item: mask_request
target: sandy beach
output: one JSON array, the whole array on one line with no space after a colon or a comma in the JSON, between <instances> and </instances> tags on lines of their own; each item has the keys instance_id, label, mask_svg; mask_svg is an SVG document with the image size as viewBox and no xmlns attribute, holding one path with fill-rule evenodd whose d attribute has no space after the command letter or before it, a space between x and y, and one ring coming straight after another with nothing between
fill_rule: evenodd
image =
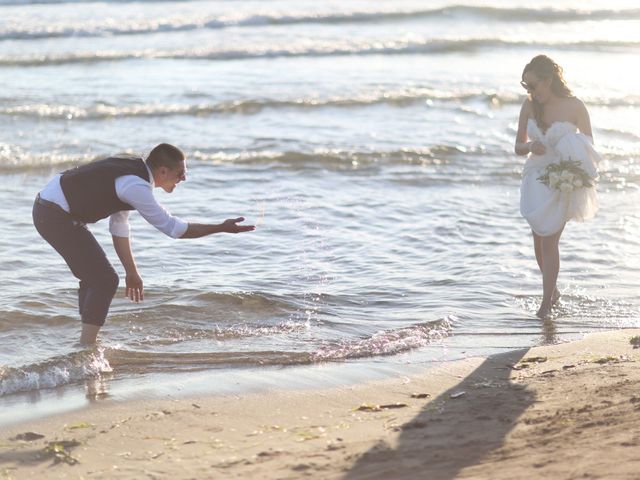
<instances>
[{"instance_id":1,"label":"sandy beach","mask_svg":"<svg viewBox=\"0 0 640 480\"><path fill-rule=\"evenodd\" d=\"M45 478L140 478L163 479L244 478L333 478L350 479L427 478L434 479L467 478L511 479L516 478L638 478L640 463L637 453L640 442L640 350L633 345L638 329L591 334L579 341L438 365L420 375L315 391L278 391L248 395L159 401L116 402L10 427L0 435L0 479Z\"/></svg>"}]
</instances>

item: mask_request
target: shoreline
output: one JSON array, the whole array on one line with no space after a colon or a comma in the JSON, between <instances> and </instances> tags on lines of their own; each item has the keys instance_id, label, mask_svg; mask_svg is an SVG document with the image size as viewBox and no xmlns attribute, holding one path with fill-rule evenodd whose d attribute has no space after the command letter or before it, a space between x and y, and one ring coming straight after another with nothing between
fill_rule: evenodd
<instances>
[{"instance_id":1,"label":"shoreline","mask_svg":"<svg viewBox=\"0 0 640 480\"><path fill-rule=\"evenodd\" d=\"M622 330L588 334L584 339L568 343L511 351L486 358L473 358L437 365L420 374L315 390L283 390L233 395L113 402L11 426L0 434L0 478L24 478L33 474L40 478L216 478L412 478L429 471L429 478L513 478L550 476L554 478L636 478L640 463L633 455L640 443L640 351L629 342L640 330Z\"/></svg>"},{"instance_id":2,"label":"shoreline","mask_svg":"<svg viewBox=\"0 0 640 480\"><path fill-rule=\"evenodd\" d=\"M354 361L321 363L290 366L268 366L248 368L192 371L177 373L155 373L116 378L107 373L102 377L92 377L79 382L41 390L21 392L0 398L0 430L24 424L37 422L53 416L60 416L91 409L109 408L113 404L159 401L177 401L195 398L259 395L276 391L321 390L351 386L393 378L410 373L417 374L440 365L459 361L459 358L448 358L448 348L443 345L435 344L428 347L432 353L414 360L405 353L380 363L379 359L358 359Z\"/></svg>"},{"instance_id":3,"label":"shoreline","mask_svg":"<svg viewBox=\"0 0 640 480\"><path fill-rule=\"evenodd\" d=\"M297 390L324 389L361 384L403 376L421 374L439 366L477 357L483 358L514 349L534 347L526 344L484 348L470 345L467 338L461 343L453 336L432 343L417 350L413 349L393 355L368 357L297 365L269 365L234 368L147 372L140 374L130 372L123 374L118 371L104 373L98 377L94 376L53 387L22 391L0 396L0 431L11 426L94 407L105 408L111 403L159 400L169 400L199 397L252 394L281 390ZM586 334L572 333L562 337L562 342L571 342L581 338ZM543 330L542 335L548 336L547 332ZM552 341L549 336L543 341Z\"/></svg>"}]
</instances>

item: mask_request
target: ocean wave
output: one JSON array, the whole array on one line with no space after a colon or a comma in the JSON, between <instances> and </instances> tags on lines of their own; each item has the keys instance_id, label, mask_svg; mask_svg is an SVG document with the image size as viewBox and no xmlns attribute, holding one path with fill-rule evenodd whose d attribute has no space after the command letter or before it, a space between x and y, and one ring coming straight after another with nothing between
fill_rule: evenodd
<instances>
[{"instance_id":1,"label":"ocean wave","mask_svg":"<svg viewBox=\"0 0 640 480\"><path fill-rule=\"evenodd\" d=\"M72 353L37 363L18 367L0 366L0 397L11 394L55 388L101 377L106 374L139 375L154 372L202 371L215 368L308 365L314 363L392 355L427 346L444 338L450 334L455 317L446 317L437 321L412 325L404 328L383 330L362 338L339 341L326 341L306 351L300 341L295 339L296 348L289 350L259 350L251 349L233 350L215 341L213 351L182 352L168 351L167 344L202 340L208 344L208 340L229 340L228 334L218 337L220 332L213 328L210 335L202 336L176 335L168 342L158 339L147 339L145 344L132 343L125 347L119 345ZM288 333L300 337L300 325L284 324L276 327L244 326L252 335L269 336L276 334Z\"/></svg>"},{"instance_id":2,"label":"ocean wave","mask_svg":"<svg viewBox=\"0 0 640 480\"><path fill-rule=\"evenodd\" d=\"M299 167L307 165L317 165L323 167L334 167L350 169L369 165L390 164L446 164L453 158L462 155L484 155L481 149L470 149L457 145L444 145L444 144L415 149L409 148L385 151L364 151L333 149L317 149L308 152L296 151L271 151L205 152L197 150L191 153L191 157L200 161L214 163L232 163L255 164L274 163Z\"/></svg>"},{"instance_id":3,"label":"ocean wave","mask_svg":"<svg viewBox=\"0 0 640 480\"><path fill-rule=\"evenodd\" d=\"M249 338L254 337L270 337L282 335L297 334L308 331L310 327L309 323L290 320L273 325L251 324L247 323L227 325L216 324L210 327L180 326L169 327L151 332L143 339L131 341L131 345L150 345L154 346L171 345L187 341L198 340L209 340L218 341ZM137 322L136 327L142 328Z\"/></svg>"},{"instance_id":4,"label":"ocean wave","mask_svg":"<svg viewBox=\"0 0 640 480\"><path fill-rule=\"evenodd\" d=\"M77 325L78 319L71 316L61 315L47 315L31 313L27 311L22 311L15 309L9 310L0 310L0 317L2 320L0 323L0 333L10 332L17 329L23 329L29 327L41 327L45 325L47 328L56 327L62 327L70 325ZM48 309L49 305L43 305L43 310Z\"/></svg>"},{"instance_id":5,"label":"ocean wave","mask_svg":"<svg viewBox=\"0 0 640 480\"><path fill-rule=\"evenodd\" d=\"M96 156L87 154L66 154L55 152L35 153L27 152L21 147L4 143L0 143L0 173L9 171L10 172L34 170L46 168L61 168L82 163L86 163L97 158Z\"/></svg>"},{"instance_id":6,"label":"ocean wave","mask_svg":"<svg viewBox=\"0 0 640 480\"><path fill-rule=\"evenodd\" d=\"M451 157L465 153L463 149L452 146L442 145L415 149L404 149L393 151L366 152L335 149L321 149L307 152L297 151L244 151L234 152L194 150L188 153L189 159L215 164L233 164L256 165L275 164L293 168L327 168L351 170L372 165L399 164L447 164ZM80 155L54 153L50 154L38 153L31 154L23 152L18 156L0 156L0 174L7 173L38 171L54 169L61 171L69 167L87 163L104 156ZM170 305L164 308L171 309Z\"/></svg>"},{"instance_id":7,"label":"ocean wave","mask_svg":"<svg viewBox=\"0 0 640 480\"><path fill-rule=\"evenodd\" d=\"M483 175L496 181L503 179L509 181L520 178L521 173L518 168L506 168L498 159L511 156L511 149L487 148L481 145L471 146L452 144L436 144L422 147L402 148L391 150L366 150L331 148L312 148L307 151L299 150L249 150L229 151L192 148L187 152L190 160L215 165L270 166L298 170L328 169L337 172L369 171L375 169L397 165L410 165L444 167L451 164L461 167L453 176L450 170L442 170L442 176L434 171L430 177L434 183L476 183L480 177L474 168L467 174L464 165L472 165L479 161L485 162L486 167ZM304 307L304 301L297 299L259 299L260 294L212 294L223 296L203 303L196 299L186 308L180 301L175 306L166 301L161 310L154 310L154 316L166 314L168 319L176 313L171 309L188 308L194 316L208 315L202 308L215 304L246 307L246 313L250 313L252 302L261 306L253 311L266 310L281 314L290 313ZM40 153L32 154L20 150L20 156L2 155L4 145L0 144L0 173L26 172L56 169L60 171L67 167L83 164L104 156L49 154ZM632 165L628 166L630 160L639 155L637 151L627 149L623 150L602 146L601 150L604 160L600 167L600 184L609 186L616 185L620 188L640 186L640 172ZM421 176L416 178L400 176L390 181L408 185L421 185L426 179ZM145 319L145 311L141 310L140 322ZM625 165L623 175L618 171L621 165ZM5 151L16 149L5 145Z\"/></svg>"},{"instance_id":8,"label":"ocean wave","mask_svg":"<svg viewBox=\"0 0 640 480\"><path fill-rule=\"evenodd\" d=\"M184 342L218 342L240 340L258 337L265 338L300 334L309 330L310 326L308 316L303 314L309 306L309 299L288 295L282 296L259 292L211 292L193 291L186 289L173 289L170 291L158 292L158 300L148 297L149 303L143 308L117 310L111 314L109 322L120 327L125 334L120 340L128 345L147 348L180 344ZM137 336L140 331L145 331L144 336Z\"/></svg>"},{"instance_id":9,"label":"ocean wave","mask_svg":"<svg viewBox=\"0 0 640 480\"><path fill-rule=\"evenodd\" d=\"M0 40L19 40L72 37L89 37L165 33L206 29L216 29L264 26L318 24L339 24L397 22L406 20L427 19L475 18L486 21L496 20L503 22L569 22L620 19L630 20L640 18L640 9L603 9L595 10L579 9L519 8L461 5L429 9L401 9L370 11L318 12L287 15L280 12L239 15L207 15L200 12L172 18L162 18L151 21L136 19L129 20L123 19L117 27L111 22L100 23L93 19L80 24L67 24L57 25L53 23L28 27L15 25L0 31ZM48 4L65 2L40 1L32 0L31 4ZM21 5L25 3L21 0L17 2L4 2L0 5ZM82 2L88 4L87 0L72 0L68 3ZM106 3L127 3L123 0L111 1Z\"/></svg>"},{"instance_id":10,"label":"ocean wave","mask_svg":"<svg viewBox=\"0 0 640 480\"><path fill-rule=\"evenodd\" d=\"M618 138L622 140L625 140L633 142L640 142L640 136L636 133L625 130L603 127L599 127L598 130L607 134L608 135Z\"/></svg>"},{"instance_id":11,"label":"ocean wave","mask_svg":"<svg viewBox=\"0 0 640 480\"><path fill-rule=\"evenodd\" d=\"M155 322L159 315L174 316L177 310L189 308L194 311L216 309L225 310L232 309L241 310L246 313L255 312L264 314L285 313L294 310L299 306L295 297L283 297L263 292L250 291L224 292L210 292L194 291L186 289L174 289L158 293L163 299L161 305L152 305L151 314L147 317L143 309L138 317L138 321L147 321Z\"/></svg>"},{"instance_id":12,"label":"ocean wave","mask_svg":"<svg viewBox=\"0 0 640 480\"><path fill-rule=\"evenodd\" d=\"M330 167L351 169L371 165L404 164L445 164L461 155L477 157L488 155L484 148L469 148L459 145L430 145L423 148L410 148L382 151L369 151L334 149L315 149L303 151L252 150L230 151L193 149L188 152L189 158L201 162L216 164L276 164L298 168L316 165L323 168ZM105 156L102 155L47 153L30 153L17 146L6 144L0 144L0 172L35 171L54 168L62 170L64 167L86 163ZM229 294L228 301L232 302L235 294Z\"/></svg>"},{"instance_id":13,"label":"ocean wave","mask_svg":"<svg viewBox=\"0 0 640 480\"><path fill-rule=\"evenodd\" d=\"M437 321L409 326L404 328L384 330L367 337L351 340L322 342L322 345L310 351L298 350L279 351L275 350L261 351L222 351L189 353L155 352L147 350L113 349L108 352L109 362L118 373L136 373L156 371L163 372L169 370L193 371L213 368L259 366L288 366L371 357L392 355L427 346L445 338L450 334L455 317L449 316ZM266 331L257 326L256 335L273 335L274 331L270 327ZM298 327L293 330L285 329L292 333L298 332ZM275 333L283 333L279 328Z\"/></svg>"},{"instance_id":14,"label":"ocean wave","mask_svg":"<svg viewBox=\"0 0 640 480\"><path fill-rule=\"evenodd\" d=\"M6 367L0 366L0 396L23 392L54 388L78 382L107 373L112 372L112 368L105 357L103 348L93 351L75 352L66 356L58 357L40 363L19 367Z\"/></svg>"},{"instance_id":15,"label":"ocean wave","mask_svg":"<svg viewBox=\"0 0 640 480\"><path fill-rule=\"evenodd\" d=\"M88 121L117 118L147 118L177 116L200 117L214 115L256 115L266 110L285 109L312 110L326 108L358 108L381 105L388 105L400 108L426 104L430 107L438 106L434 102L450 102L459 103L461 112L475 113L478 103L493 107L520 104L525 95L515 93L483 91L476 89L453 91L436 90L427 88L406 89L374 91L344 96L334 96L326 98L314 97L302 97L287 99L241 99L207 103L175 103L167 104L159 103L145 104L113 105L99 102L90 106L80 106L60 104L32 104L8 106L0 106L0 115L41 119ZM616 98L606 97L582 97L589 106L624 107L632 107L640 105L640 97L634 96ZM2 154L2 145L0 145L0 157Z\"/></svg>"},{"instance_id":16,"label":"ocean wave","mask_svg":"<svg viewBox=\"0 0 640 480\"><path fill-rule=\"evenodd\" d=\"M447 92L428 89L416 89L414 90L382 91L342 97L336 96L328 98L306 97L290 99L249 99L224 101L216 103L184 104L138 104L118 106L100 103L86 107L67 105L35 104L0 107L0 115L7 115L19 117L57 119L64 120L92 120L110 118L133 117L200 116L231 114L248 115L258 114L267 109L296 109L307 110L332 107L339 108L362 107L380 105L390 105L398 107L411 106L427 102L440 101L466 102L477 101L492 105L520 103L522 96L478 91Z\"/></svg>"},{"instance_id":17,"label":"ocean wave","mask_svg":"<svg viewBox=\"0 0 640 480\"><path fill-rule=\"evenodd\" d=\"M432 344L450 335L456 317L448 316L435 322L423 323L400 329L382 330L367 338L334 342L326 342L323 346L312 353L311 357L315 362L354 359L368 357L393 355Z\"/></svg>"},{"instance_id":18,"label":"ocean wave","mask_svg":"<svg viewBox=\"0 0 640 480\"><path fill-rule=\"evenodd\" d=\"M214 49L166 50L148 49L133 51L121 51L113 50L90 52L0 57L0 66L36 66L78 64L88 64L107 61L120 61L152 59L231 61L238 60L311 57L311 58L346 56L391 55L418 55L441 54L503 48L614 51L635 50L640 48L640 41L593 40L579 41L549 41L515 40L495 38L471 38L469 39L432 39L421 41L396 40L363 42L347 42L320 44L314 47L277 46L248 49Z\"/></svg>"}]
</instances>

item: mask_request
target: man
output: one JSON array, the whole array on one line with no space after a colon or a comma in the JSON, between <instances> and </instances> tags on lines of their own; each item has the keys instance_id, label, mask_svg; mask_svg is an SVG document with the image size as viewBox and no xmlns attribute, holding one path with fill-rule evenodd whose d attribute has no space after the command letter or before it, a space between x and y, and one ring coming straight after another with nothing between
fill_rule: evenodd
<instances>
[{"instance_id":1,"label":"man","mask_svg":"<svg viewBox=\"0 0 640 480\"><path fill-rule=\"evenodd\" d=\"M63 172L55 176L36 197L33 209L33 221L38 232L64 259L74 275L79 279L78 299L82 325L81 344L94 344L99 331L104 323L112 300L118 287L119 279L103 250L85 225L110 216L109 227L116 252L126 272L126 296L137 302L143 300L143 282L138 272L130 246L128 216L130 210L136 210L151 224L172 238L196 238L221 232L234 233L252 231L256 227L239 225L245 218L229 219L220 224L206 224L188 223L169 214L154 198L152 188L161 188L170 194L181 181L186 180L186 160L182 151L170 144L160 144L151 151L146 159L125 156L103 159Z\"/></svg>"}]
</instances>

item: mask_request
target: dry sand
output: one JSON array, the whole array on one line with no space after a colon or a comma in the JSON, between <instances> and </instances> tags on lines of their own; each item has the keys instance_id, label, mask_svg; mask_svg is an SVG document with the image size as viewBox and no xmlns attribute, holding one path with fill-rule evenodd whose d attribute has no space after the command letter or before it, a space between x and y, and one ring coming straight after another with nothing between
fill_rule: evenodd
<instances>
[{"instance_id":1,"label":"dry sand","mask_svg":"<svg viewBox=\"0 0 640 480\"><path fill-rule=\"evenodd\" d=\"M280 391L248 395L147 402L115 402L15 426L0 433L0 478L31 479L61 478L192 479L226 478L293 479L301 478L336 479L527 479L531 478L566 479L573 478L640 479L640 351L629 342L640 330L624 330L589 335L583 340L566 344L514 351L484 359L473 359L436 366L420 375L315 391Z\"/></svg>"}]
</instances>

